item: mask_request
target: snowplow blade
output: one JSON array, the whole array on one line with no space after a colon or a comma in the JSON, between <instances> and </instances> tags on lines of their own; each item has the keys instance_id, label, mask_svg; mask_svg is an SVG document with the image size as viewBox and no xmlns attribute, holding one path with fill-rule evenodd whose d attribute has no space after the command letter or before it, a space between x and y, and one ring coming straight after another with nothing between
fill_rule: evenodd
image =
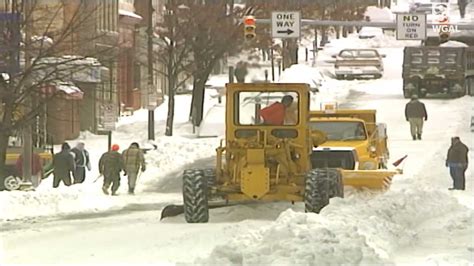
<instances>
[{"instance_id":1,"label":"snowplow blade","mask_svg":"<svg viewBox=\"0 0 474 266\"><path fill-rule=\"evenodd\" d=\"M164 207L161 213L161 217L160 220L164 219L164 218L177 216L184 213L184 206L182 205L176 205L172 204ZM219 208L223 207L227 207L236 205L237 204L217 203L209 203L208 208L211 209Z\"/></svg>"},{"instance_id":2,"label":"snowplow blade","mask_svg":"<svg viewBox=\"0 0 474 266\"><path fill-rule=\"evenodd\" d=\"M341 170L344 185L359 188L365 187L365 188L381 190L385 190L389 188L392 182L393 175L401 174L401 170Z\"/></svg>"}]
</instances>

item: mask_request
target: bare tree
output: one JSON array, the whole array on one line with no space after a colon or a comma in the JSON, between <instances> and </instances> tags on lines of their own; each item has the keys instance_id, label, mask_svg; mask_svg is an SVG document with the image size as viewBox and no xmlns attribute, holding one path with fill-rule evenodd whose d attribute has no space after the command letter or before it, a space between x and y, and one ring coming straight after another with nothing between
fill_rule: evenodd
<instances>
[{"instance_id":1,"label":"bare tree","mask_svg":"<svg viewBox=\"0 0 474 266\"><path fill-rule=\"evenodd\" d=\"M237 51L237 48L243 44L242 33L243 31L240 18L244 11L231 8L225 1L196 1L188 0L183 2L187 7L187 12L183 12L183 18L188 29L185 42L191 47L194 65L193 78L193 94L191 108L191 115L193 124L197 126L201 123L203 116L205 85L212 71L218 62L226 55Z\"/></svg>"},{"instance_id":2,"label":"bare tree","mask_svg":"<svg viewBox=\"0 0 474 266\"><path fill-rule=\"evenodd\" d=\"M66 17L64 2L58 1L44 5L45 1L23 0L12 0L2 2L3 13L19 19L3 25L0 38L2 47L8 47L4 51L9 60L0 74L0 177L5 175L5 164L9 138L18 132L34 124L38 116L44 114L46 104L61 95L60 91L45 92L45 88L58 83L69 80L72 75L84 68L78 62L105 52L108 48L101 50L96 49L88 51L81 49L81 54L70 55L80 50L73 47L83 47L100 37L95 32L91 33L91 23L96 20L90 19L96 11L96 6L85 0L80 0L68 3L74 8ZM8 38L17 35L18 39ZM60 56L66 54L70 56Z\"/></svg>"}]
</instances>

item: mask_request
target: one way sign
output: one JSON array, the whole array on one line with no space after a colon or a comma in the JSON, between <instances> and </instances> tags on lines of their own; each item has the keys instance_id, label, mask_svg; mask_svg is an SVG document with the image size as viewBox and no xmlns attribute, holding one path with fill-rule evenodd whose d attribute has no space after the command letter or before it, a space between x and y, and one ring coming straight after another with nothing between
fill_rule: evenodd
<instances>
[{"instance_id":1,"label":"one way sign","mask_svg":"<svg viewBox=\"0 0 474 266\"><path fill-rule=\"evenodd\" d=\"M300 12L290 11L292 12L286 11L277 11L272 13L272 38L300 38Z\"/></svg>"}]
</instances>

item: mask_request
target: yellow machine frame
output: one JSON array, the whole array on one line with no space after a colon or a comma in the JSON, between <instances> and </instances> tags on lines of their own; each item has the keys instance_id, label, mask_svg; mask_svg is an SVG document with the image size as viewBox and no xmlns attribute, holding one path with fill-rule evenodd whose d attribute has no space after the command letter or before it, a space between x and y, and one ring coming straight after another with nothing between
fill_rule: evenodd
<instances>
[{"instance_id":1,"label":"yellow machine frame","mask_svg":"<svg viewBox=\"0 0 474 266\"><path fill-rule=\"evenodd\" d=\"M307 84L277 84L263 83L261 84L227 84L226 125L226 133L225 146L221 140L221 146L217 150L217 156L216 179L217 183L216 192L228 200L280 200L303 201L305 175L311 168L309 156L311 152L312 143L311 132L308 126L309 104L309 88ZM238 117L236 100L238 94L242 92L281 92L283 91L294 92L298 94L298 123L294 125L275 126L271 125L240 125L236 122ZM297 136L293 138L278 138L271 134L277 130L285 130L296 132ZM237 137L237 132L248 132L251 137Z\"/></svg>"}]
</instances>

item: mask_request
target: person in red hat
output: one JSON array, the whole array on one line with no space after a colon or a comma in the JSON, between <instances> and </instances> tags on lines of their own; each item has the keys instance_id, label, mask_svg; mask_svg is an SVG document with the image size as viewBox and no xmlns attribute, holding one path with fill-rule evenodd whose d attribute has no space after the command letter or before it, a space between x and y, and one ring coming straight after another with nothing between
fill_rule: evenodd
<instances>
[{"instance_id":1,"label":"person in red hat","mask_svg":"<svg viewBox=\"0 0 474 266\"><path fill-rule=\"evenodd\" d=\"M111 146L111 150L107 152L102 155L99 161L99 170L100 174L104 176L104 183L102 189L105 195L109 195L109 188L112 184L112 189L111 193L113 196L117 195L117 191L120 185L120 171L124 170L124 166L123 162L122 155L118 152L120 148L117 144Z\"/></svg>"}]
</instances>

